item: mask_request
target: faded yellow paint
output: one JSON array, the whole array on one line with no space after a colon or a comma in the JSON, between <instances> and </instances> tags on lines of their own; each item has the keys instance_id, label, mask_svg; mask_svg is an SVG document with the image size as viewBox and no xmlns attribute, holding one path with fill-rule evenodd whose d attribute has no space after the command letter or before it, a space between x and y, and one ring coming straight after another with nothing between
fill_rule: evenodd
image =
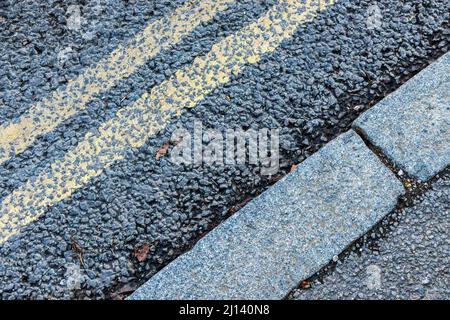
<instances>
[{"instance_id":1,"label":"faded yellow paint","mask_svg":"<svg viewBox=\"0 0 450 320\"><path fill-rule=\"evenodd\" d=\"M151 23L129 43L126 47L120 46L111 53L107 58L103 59L93 67L89 68L76 78L68 82L66 88L56 91L49 97L33 106L16 122L12 122L0 127L0 164L7 160L12 156L22 152L38 137L53 130L64 121L85 108L87 103L96 95L110 89L119 81L129 76L150 59L154 57L163 50L178 43L201 23L209 21L219 12L224 11L233 0L204 0L189 3L175 10L173 14Z\"/></svg>"},{"instance_id":2,"label":"faded yellow paint","mask_svg":"<svg viewBox=\"0 0 450 320\"><path fill-rule=\"evenodd\" d=\"M5 198L0 206L0 244L19 232L20 228L39 218L52 205L71 196L74 191L84 186L88 181L102 173L104 169L116 162L124 159L125 152L131 148L139 148L151 137L166 126L167 122L180 115L183 109L195 107L204 97L218 87L230 81L231 76L240 74L246 65L258 62L263 54L274 51L282 41L291 37L299 26L314 17L321 8L317 1L295 1L283 0L255 22L248 25L235 34L223 39L214 45L207 55L196 58L191 65L177 71L173 77L143 95L131 106L121 109L114 118L101 125L97 133L88 133L75 149L67 153L63 159L52 164L50 168L35 179L27 182Z\"/></svg>"}]
</instances>

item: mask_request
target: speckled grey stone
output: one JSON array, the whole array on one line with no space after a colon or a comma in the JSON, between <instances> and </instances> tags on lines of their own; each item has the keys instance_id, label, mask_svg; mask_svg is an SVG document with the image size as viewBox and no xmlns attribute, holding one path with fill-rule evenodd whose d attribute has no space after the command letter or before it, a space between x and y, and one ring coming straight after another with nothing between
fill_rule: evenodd
<instances>
[{"instance_id":1,"label":"speckled grey stone","mask_svg":"<svg viewBox=\"0 0 450 320\"><path fill-rule=\"evenodd\" d=\"M438 180L434 180L429 190L422 194L413 195L409 206L396 209L383 221L378 229L368 233L358 247L347 254L340 257L340 261L328 271L323 269L317 278L310 279L308 288L300 288L291 293L289 298L293 299L308 300L323 299L330 300L350 300L359 299L382 300L386 299L395 300L450 300L450 239L448 231L450 227L450 168L445 170ZM372 237L376 232L378 239Z\"/></svg>"},{"instance_id":2,"label":"speckled grey stone","mask_svg":"<svg viewBox=\"0 0 450 320\"><path fill-rule=\"evenodd\" d=\"M355 122L353 126L358 129L377 147L397 165L416 178L426 180L432 177L445 168L450 162L450 52L449 52L372 108L360 116Z\"/></svg>"},{"instance_id":3,"label":"speckled grey stone","mask_svg":"<svg viewBox=\"0 0 450 320\"><path fill-rule=\"evenodd\" d=\"M356 133L350 131L343 134L298 166L298 168L250 203L199 241L191 251L179 257L163 269L135 292L129 299L281 299L301 280L311 275L352 242L363 234L385 215L392 210L403 191L402 185L395 177L367 147Z\"/></svg>"}]
</instances>

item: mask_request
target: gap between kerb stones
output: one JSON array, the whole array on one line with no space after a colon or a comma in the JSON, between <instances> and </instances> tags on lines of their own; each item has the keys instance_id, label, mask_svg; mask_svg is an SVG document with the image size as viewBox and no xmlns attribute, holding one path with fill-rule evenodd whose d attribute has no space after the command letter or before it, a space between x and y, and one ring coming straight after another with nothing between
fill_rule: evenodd
<instances>
[{"instance_id":1,"label":"gap between kerb stones","mask_svg":"<svg viewBox=\"0 0 450 320\"><path fill-rule=\"evenodd\" d=\"M411 190L415 186L421 184L421 181L412 176L405 171L401 169L384 154L380 149L370 142L368 138L363 131L356 127L353 127L352 130L356 132L360 137L363 141L368 149L372 151L384 165L386 167L395 175L398 180L400 180L406 189L407 190Z\"/></svg>"},{"instance_id":2,"label":"gap between kerb stones","mask_svg":"<svg viewBox=\"0 0 450 320\"><path fill-rule=\"evenodd\" d=\"M355 243L359 242L372 232L387 219L391 216L393 212L411 203L413 198L429 189L433 181L439 177L440 173L437 173L433 178L426 180L429 182L423 182L417 179L415 179L402 170L398 169L396 165L389 161L387 156L378 148L371 143L366 135L354 125L353 131L363 140L365 147L379 159L383 166L390 170L398 180L401 181L405 188L402 196L397 201L397 203L391 211L383 216L379 221L374 223L367 232L356 240L352 242L335 256L342 257L349 249L353 247ZM334 258L329 262L327 266L319 268L322 270L325 268L329 268L330 264L336 263L339 260ZM444 171L448 170L448 166L447 166ZM290 293L285 297L285 298L289 297ZM416 79L411 81L417 81ZM315 278L315 275L311 276Z\"/></svg>"},{"instance_id":3,"label":"gap between kerb stones","mask_svg":"<svg viewBox=\"0 0 450 320\"><path fill-rule=\"evenodd\" d=\"M304 290L309 288L310 284L317 280L321 282L324 278L332 273L335 269L338 261L343 261L351 252L363 247L366 242L369 243L369 249L373 249L372 244L386 237L392 229L389 227L392 222L400 222L396 218L395 213L414 204L414 199L418 198L429 190L438 179L442 176L448 175L450 170L450 165L447 163L446 167L427 180L423 181L404 170L400 169L394 162L396 160L390 158L383 152L381 148L374 145L366 133L356 125L352 125L353 129L359 136L369 150L378 157L385 167L389 169L405 187L405 193L397 200L397 205L367 232L349 245L339 254L331 259L327 265L321 268L317 273L310 277L301 281L296 289L291 290L284 299L292 298L295 290ZM427 81L424 71L423 75L425 78L417 78L410 80L417 82ZM403 95L411 95L407 88L406 93L401 91ZM437 63L442 63L445 55ZM374 235L370 240L367 235ZM418 94L413 92L412 98ZM386 225L389 231L384 230ZM431 77L440 77L432 75ZM353 122L356 124L357 120Z\"/></svg>"},{"instance_id":4,"label":"gap between kerb stones","mask_svg":"<svg viewBox=\"0 0 450 320\"><path fill-rule=\"evenodd\" d=\"M415 199L426 193L439 178L450 172L450 165L429 180L424 182L415 178L396 166L379 148L372 144L362 130L356 127L352 128L360 137L368 149L372 151L384 165L387 168L400 180L405 188L406 193L398 199L397 205L365 234L348 245L342 252L337 255L337 259L333 258L324 266L313 275L305 279L301 279L296 289L291 290L282 300L290 300L295 290L308 290L310 284L317 280L321 281L335 271L338 262L343 262L353 252L361 248L367 243L372 250L376 247L378 242L386 238L392 230L386 230L382 227L400 221L394 215L395 212L412 206ZM374 238L369 239L367 235L374 234Z\"/></svg>"},{"instance_id":5,"label":"gap between kerb stones","mask_svg":"<svg viewBox=\"0 0 450 320\"><path fill-rule=\"evenodd\" d=\"M305 279L300 279L298 286L287 293L283 300L291 300L295 291L305 291L310 289L310 285L316 281L323 282L325 278L331 275L335 270L338 263L344 263L349 255L354 252L358 254L360 249L367 245L371 251L377 251L380 242L389 237L395 227L388 227L396 223L401 223L401 217L395 216L396 212L414 206L414 200L419 198L432 188L433 184L441 178L450 174L450 165L426 182L415 181L415 183L411 188L406 188L406 193L400 197L395 208L391 210L388 214L372 227L367 233L351 243L341 253L337 255L337 259L332 259L312 276ZM403 178L407 180L412 178ZM383 161L385 161L383 154ZM375 235L373 237L368 235Z\"/></svg>"}]
</instances>

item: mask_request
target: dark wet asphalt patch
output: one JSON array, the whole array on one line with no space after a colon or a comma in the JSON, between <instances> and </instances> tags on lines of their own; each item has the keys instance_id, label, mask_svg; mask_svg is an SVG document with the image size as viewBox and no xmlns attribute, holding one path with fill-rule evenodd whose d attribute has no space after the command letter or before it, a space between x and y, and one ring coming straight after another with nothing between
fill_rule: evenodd
<instances>
[{"instance_id":1,"label":"dark wet asphalt patch","mask_svg":"<svg viewBox=\"0 0 450 320\"><path fill-rule=\"evenodd\" d=\"M358 114L391 91L448 49L449 5L447 1L429 1L425 5L421 3L378 1L382 14L382 28L371 30L367 28L367 11L370 1L339 1L335 6L299 30L292 40L285 41L275 53L265 56L261 62L246 69L243 74L210 95L194 109L187 111L139 150L131 151L127 159L113 166L71 197L53 207L38 221L28 226L23 233L11 239L0 248L0 264L1 298L35 297L84 297L99 298L108 297L125 285L141 283L190 246L205 232L228 216L236 206L259 194L278 177L261 177L256 167L247 165L228 167L205 166L201 168L173 165L166 156L156 161L156 153L170 138L173 131L180 126L191 130L195 120L202 122L204 126L223 130L227 128L281 128L281 160L280 176L288 172L292 164L300 162L336 135L348 129L351 122ZM149 244L147 259L140 263L134 254L137 248ZM73 239L83 250L82 264L78 254L73 249ZM80 283L70 287L71 276L79 271Z\"/></svg>"}]
</instances>

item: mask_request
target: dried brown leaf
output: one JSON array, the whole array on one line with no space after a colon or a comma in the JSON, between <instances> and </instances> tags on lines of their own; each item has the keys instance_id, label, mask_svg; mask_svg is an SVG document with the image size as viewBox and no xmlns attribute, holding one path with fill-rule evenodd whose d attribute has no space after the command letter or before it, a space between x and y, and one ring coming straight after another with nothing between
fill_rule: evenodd
<instances>
[{"instance_id":1,"label":"dried brown leaf","mask_svg":"<svg viewBox=\"0 0 450 320\"><path fill-rule=\"evenodd\" d=\"M150 250L150 245L148 244L144 244L144 245L137 247L134 251L134 255L139 262L142 262L146 260L149 252Z\"/></svg>"},{"instance_id":2,"label":"dried brown leaf","mask_svg":"<svg viewBox=\"0 0 450 320\"><path fill-rule=\"evenodd\" d=\"M166 155L168 151L169 146L169 142L165 142L167 143L164 143L162 147L157 151L156 156L156 160L160 160L161 157Z\"/></svg>"},{"instance_id":3,"label":"dried brown leaf","mask_svg":"<svg viewBox=\"0 0 450 320\"><path fill-rule=\"evenodd\" d=\"M83 256L84 249L79 245L75 239L76 238L71 237L71 242L72 250L78 257L80 261L81 265L85 266L84 265L84 261Z\"/></svg>"}]
</instances>

